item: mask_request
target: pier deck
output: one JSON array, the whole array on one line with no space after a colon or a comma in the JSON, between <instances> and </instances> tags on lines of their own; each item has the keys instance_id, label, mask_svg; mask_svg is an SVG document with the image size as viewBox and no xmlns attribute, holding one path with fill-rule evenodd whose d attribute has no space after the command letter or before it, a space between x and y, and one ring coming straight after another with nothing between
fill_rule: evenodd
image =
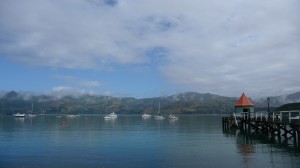
<instances>
[{"instance_id":1,"label":"pier deck","mask_svg":"<svg viewBox=\"0 0 300 168\"><path fill-rule=\"evenodd\" d=\"M224 130L231 129L239 129L242 131L246 131L250 133L260 133L267 134L271 136L277 136L278 139L285 138L283 139L288 140L293 139L293 141L299 148L300 146L300 111L279 111L281 112L263 113L256 113L252 114L246 113L241 113L238 115L234 113L230 116L222 117L222 125Z\"/></svg>"}]
</instances>

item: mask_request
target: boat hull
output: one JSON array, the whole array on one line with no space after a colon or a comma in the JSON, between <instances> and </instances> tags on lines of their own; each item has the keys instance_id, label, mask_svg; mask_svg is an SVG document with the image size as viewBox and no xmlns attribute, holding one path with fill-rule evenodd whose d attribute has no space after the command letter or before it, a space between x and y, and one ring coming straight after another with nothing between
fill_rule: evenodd
<instances>
[{"instance_id":1,"label":"boat hull","mask_svg":"<svg viewBox=\"0 0 300 168\"><path fill-rule=\"evenodd\" d=\"M154 118L158 120L162 120L166 118L163 116L154 116Z\"/></svg>"},{"instance_id":2,"label":"boat hull","mask_svg":"<svg viewBox=\"0 0 300 168\"><path fill-rule=\"evenodd\" d=\"M117 116L114 112L109 114L105 116L104 115L104 119L108 119L106 120L112 119L116 119L117 117Z\"/></svg>"},{"instance_id":3,"label":"boat hull","mask_svg":"<svg viewBox=\"0 0 300 168\"><path fill-rule=\"evenodd\" d=\"M23 113L17 113L12 115L15 117L23 117L27 116Z\"/></svg>"}]
</instances>

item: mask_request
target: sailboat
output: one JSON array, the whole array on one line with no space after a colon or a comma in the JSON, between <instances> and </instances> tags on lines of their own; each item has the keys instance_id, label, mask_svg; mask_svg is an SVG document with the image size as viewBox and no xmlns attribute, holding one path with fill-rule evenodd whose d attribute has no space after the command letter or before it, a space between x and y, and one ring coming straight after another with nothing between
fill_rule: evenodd
<instances>
[{"instance_id":1,"label":"sailboat","mask_svg":"<svg viewBox=\"0 0 300 168\"><path fill-rule=\"evenodd\" d=\"M160 104L159 102L158 115L155 115L154 118L158 120L162 120L166 118L164 116L160 114Z\"/></svg>"},{"instance_id":2,"label":"sailboat","mask_svg":"<svg viewBox=\"0 0 300 168\"><path fill-rule=\"evenodd\" d=\"M28 117L36 117L38 115L34 114L33 113L33 104L32 102L30 113L29 111Z\"/></svg>"},{"instance_id":3,"label":"sailboat","mask_svg":"<svg viewBox=\"0 0 300 168\"><path fill-rule=\"evenodd\" d=\"M57 112L56 117L59 118L63 117L62 116L62 115L58 113L59 112L58 108L59 110L59 103L57 107Z\"/></svg>"},{"instance_id":4,"label":"sailboat","mask_svg":"<svg viewBox=\"0 0 300 168\"><path fill-rule=\"evenodd\" d=\"M108 114L107 113L107 100L106 98L105 108L105 112L106 114L103 118L106 120L113 120L117 118L117 114L114 113L116 112L112 112Z\"/></svg>"}]
</instances>

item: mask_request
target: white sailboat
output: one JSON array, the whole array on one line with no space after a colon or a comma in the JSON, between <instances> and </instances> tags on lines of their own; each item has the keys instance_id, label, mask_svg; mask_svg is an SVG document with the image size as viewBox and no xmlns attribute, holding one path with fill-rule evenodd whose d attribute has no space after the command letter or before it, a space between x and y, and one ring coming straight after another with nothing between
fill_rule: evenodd
<instances>
[{"instance_id":1,"label":"white sailboat","mask_svg":"<svg viewBox=\"0 0 300 168\"><path fill-rule=\"evenodd\" d=\"M29 111L28 117L36 117L38 115L34 114L33 113L33 104L32 102L30 113Z\"/></svg>"},{"instance_id":2,"label":"white sailboat","mask_svg":"<svg viewBox=\"0 0 300 168\"><path fill-rule=\"evenodd\" d=\"M106 106L105 104L106 108L105 106L105 112L106 114L103 118L106 120L113 120L117 118L117 114L114 113L116 112L112 112L108 114L107 113L107 99L106 101Z\"/></svg>"},{"instance_id":3,"label":"white sailboat","mask_svg":"<svg viewBox=\"0 0 300 168\"><path fill-rule=\"evenodd\" d=\"M56 116L57 118L61 118L62 116L63 115L59 114L59 109L58 111L59 107L59 103L57 107L57 112Z\"/></svg>"},{"instance_id":4,"label":"white sailboat","mask_svg":"<svg viewBox=\"0 0 300 168\"><path fill-rule=\"evenodd\" d=\"M155 115L154 118L158 120L162 120L166 118L164 116L160 114L160 104L159 102L158 115Z\"/></svg>"}]
</instances>

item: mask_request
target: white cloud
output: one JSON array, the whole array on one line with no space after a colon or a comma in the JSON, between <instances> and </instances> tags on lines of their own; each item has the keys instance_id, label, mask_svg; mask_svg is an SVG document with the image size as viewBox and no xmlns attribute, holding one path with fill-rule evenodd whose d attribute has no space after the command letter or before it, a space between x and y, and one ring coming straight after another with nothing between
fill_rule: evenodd
<instances>
[{"instance_id":1,"label":"white cloud","mask_svg":"<svg viewBox=\"0 0 300 168\"><path fill-rule=\"evenodd\" d=\"M101 85L99 81L86 80L72 76L56 75L55 78L58 79L59 79L75 86L79 86L91 88L97 88L101 87Z\"/></svg>"},{"instance_id":2,"label":"white cloud","mask_svg":"<svg viewBox=\"0 0 300 168\"><path fill-rule=\"evenodd\" d=\"M53 96L53 97L57 98L61 98L65 96L70 96L77 97L83 95L83 94L96 95L96 93L95 92L91 90L91 91L82 90L74 88L67 86L58 86L56 87L55 87L45 93L47 95Z\"/></svg>"},{"instance_id":3,"label":"white cloud","mask_svg":"<svg viewBox=\"0 0 300 168\"><path fill-rule=\"evenodd\" d=\"M115 68L119 65L127 64L139 66L162 60L153 58L146 52L154 48L161 48L167 52L163 54L163 64L155 64L168 80L183 87L187 87L202 92L211 92L226 95L238 95L242 92L249 92L250 96L273 94L290 92L299 90L300 81L297 76L300 72L298 67L299 61L300 31L298 12L300 2L296 0L267 0L263 1L255 0L230 0L226 1L208 0L195 1L153 0L112 0L108 1L94 0L66 0L54 1L46 0L42 1L36 0L19 1L13 0L2 0L0 4L0 34L1 38L0 47L1 51L17 60L37 65L63 68L90 69L108 69ZM99 87L98 81L87 81L80 84L85 85Z\"/></svg>"}]
</instances>

